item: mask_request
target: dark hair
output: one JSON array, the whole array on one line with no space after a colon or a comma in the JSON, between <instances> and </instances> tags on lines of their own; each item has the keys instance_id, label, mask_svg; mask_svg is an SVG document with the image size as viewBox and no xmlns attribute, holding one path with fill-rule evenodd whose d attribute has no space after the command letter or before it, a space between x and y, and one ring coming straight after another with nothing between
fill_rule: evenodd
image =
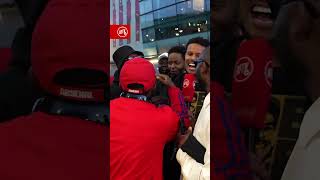
<instances>
[{"instance_id":1,"label":"dark hair","mask_svg":"<svg viewBox=\"0 0 320 180\"><path fill-rule=\"evenodd\" d=\"M190 39L187 44L186 47L187 49L189 45L192 44L198 44L204 47L208 47L210 44L209 40L205 39L201 37L197 37Z\"/></svg>"},{"instance_id":2,"label":"dark hair","mask_svg":"<svg viewBox=\"0 0 320 180\"><path fill-rule=\"evenodd\" d=\"M185 59L186 48L183 46L175 46L171 48L170 48L168 52L168 56L173 53L177 53L182 55L183 59Z\"/></svg>"}]
</instances>

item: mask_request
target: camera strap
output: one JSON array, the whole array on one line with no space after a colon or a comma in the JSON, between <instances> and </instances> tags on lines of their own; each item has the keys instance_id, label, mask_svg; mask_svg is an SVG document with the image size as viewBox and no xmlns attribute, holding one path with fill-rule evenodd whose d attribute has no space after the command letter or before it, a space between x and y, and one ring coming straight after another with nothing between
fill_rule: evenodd
<instances>
[{"instance_id":1,"label":"camera strap","mask_svg":"<svg viewBox=\"0 0 320 180\"><path fill-rule=\"evenodd\" d=\"M147 97L147 96L139 94L135 94L127 92L123 92L119 95L122 97L136 99L142 101L149 102L148 98Z\"/></svg>"},{"instance_id":2,"label":"camera strap","mask_svg":"<svg viewBox=\"0 0 320 180\"><path fill-rule=\"evenodd\" d=\"M101 124L110 124L109 115L109 107L107 103L85 102L78 102L62 100L58 98L50 97L42 97L44 98L39 98L34 105L32 111L35 112L39 111L42 112L52 115L59 115L64 116L77 117L84 120L90 121Z\"/></svg>"}]
</instances>

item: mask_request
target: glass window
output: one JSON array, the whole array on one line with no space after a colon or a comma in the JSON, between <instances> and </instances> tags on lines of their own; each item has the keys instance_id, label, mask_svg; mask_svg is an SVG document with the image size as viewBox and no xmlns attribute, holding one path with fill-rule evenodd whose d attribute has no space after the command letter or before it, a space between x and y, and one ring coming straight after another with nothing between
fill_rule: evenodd
<instances>
[{"instance_id":1,"label":"glass window","mask_svg":"<svg viewBox=\"0 0 320 180\"><path fill-rule=\"evenodd\" d=\"M181 35L185 35L197 33L205 32L209 31L208 16L203 16L205 15L197 17L190 18L180 21L179 22L179 32Z\"/></svg>"},{"instance_id":2,"label":"glass window","mask_svg":"<svg viewBox=\"0 0 320 180\"><path fill-rule=\"evenodd\" d=\"M166 6L171 5L175 3L175 0L153 0L153 5L154 9L158 9Z\"/></svg>"},{"instance_id":3,"label":"glass window","mask_svg":"<svg viewBox=\"0 0 320 180\"><path fill-rule=\"evenodd\" d=\"M156 44L155 42L151 42L149 43L144 43L143 46L144 50L143 50L145 57L152 57L157 56L157 51Z\"/></svg>"},{"instance_id":4,"label":"glass window","mask_svg":"<svg viewBox=\"0 0 320 180\"><path fill-rule=\"evenodd\" d=\"M193 0L194 1L190 0L182 3L177 4L177 12L178 16L182 17L184 17L182 18L187 17L191 15L193 16L194 15L198 15L203 13L203 9L201 9L205 7L202 7L206 5L201 6L201 2L198 3L200 3L197 8L193 3L197 3L197 1ZM210 11L210 6L209 9Z\"/></svg>"},{"instance_id":5,"label":"glass window","mask_svg":"<svg viewBox=\"0 0 320 180\"><path fill-rule=\"evenodd\" d=\"M180 15L193 14L196 12L194 12L192 7L192 3L191 1L187 1L182 3L177 4L177 14Z\"/></svg>"},{"instance_id":6,"label":"glass window","mask_svg":"<svg viewBox=\"0 0 320 180\"><path fill-rule=\"evenodd\" d=\"M177 37L181 36L181 33L178 31L180 30L178 26L176 21L172 21L164 24L159 25L155 27L156 36L156 40L166 39L168 38Z\"/></svg>"},{"instance_id":7,"label":"glass window","mask_svg":"<svg viewBox=\"0 0 320 180\"><path fill-rule=\"evenodd\" d=\"M194 11L199 12L204 12L205 10L205 4L206 6L205 2L206 4L205 0L190 0L192 3L192 7Z\"/></svg>"},{"instance_id":8,"label":"glass window","mask_svg":"<svg viewBox=\"0 0 320 180\"><path fill-rule=\"evenodd\" d=\"M152 11L152 0L144 0L139 3L140 9L140 14L144 14L148 12Z\"/></svg>"},{"instance_id":9,"label":"glass window","mask_svg":"<svg viewBox=\"0 0 320 180\"><path fill-rule=\"evenodd\" d=\"M142 16L141 17L141 28L144 28L149 27L154 25L153 13L149 13L147 14L146 14Z\"/></svg>"},{"instance_id":10,"label":"glass window","mask_svg":"<svg viewBox=\"0 0 320 180\"><path fill-rule=\"evenodd\" d=\"M154 28L149 28L147 29L143 29L142 31L142 35L143 43L151 42L155 41L155 33Z\"/></svg>"},{"instance_id":11,"label":"glass window","mask_svg":"<svg viewBox=\"0 0 320 180\"><path fill-rule=\"evenodd\" d=\"M187 42L191 39L197 37L202 37L206 39L210 40L209 33L207 32L203 32L205 33L200 33L187 35L180 38L179 39L180 45L186 46Z\"/></svg>"},{"instance_id":12,"label":"glass window","mask_svg":"<svg viewBox=\"0 0 320 180\"><path fill-rule=\"evenodd\" d=\"M171 6L160 10L158 10L154 12L154 16L155 24L159 24L166 23L169 21L176 20L176 6Z\"/></svg>"},{"instance_id":13,"label":"glass window","mask_svg":"<svg viewBox=\"0 0 320 180\"><path fill-rule=\"evenodd\" d=\"M179 43L178 38L171 38L169 39L161 40L157 42L158 52L158 54L160 54L168 51L171 47L179 45Z\"/></svg>"},{"instance_id":14,"label":"glass window","mask_svg":"<svg viewBox=\"0 0 320 180\"><path fill-rule=\"evenodd\" d=\"M205 11L210 12L210 0L205 0Z\"/></svg>"}]
</instances>

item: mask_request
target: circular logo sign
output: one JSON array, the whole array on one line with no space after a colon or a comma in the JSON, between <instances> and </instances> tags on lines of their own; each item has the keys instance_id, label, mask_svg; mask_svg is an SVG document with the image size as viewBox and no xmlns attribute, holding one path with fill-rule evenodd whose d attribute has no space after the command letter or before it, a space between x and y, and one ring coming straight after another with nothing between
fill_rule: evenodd
<instances>
[{"instance_id":1,"label":"circular logo sign","mask_svg":"<svg viewBox=\"0 0 320 180\"><path fill-rule=\"evenodd\" d=\"M188 79L185 79L183 83L183 88L187 88L188 87L190 83Z\"/></svg>"},{"instance_id":2,"label":"circular logo sign","mask_svg":"<svg viewBox=\"0 0 320 180\"><path fill-rule=\"evenodd\" d=\"M250 78L250 77L253 73L254 69L253 61L248 57L243 57L239 59L236 64L234 74L234 78L236 82L241 82L245 81Z\"/></svg>"},{"instance_id":3,"label":"circular logo sign","mask_svg":"<svg viewBox=\"0 0 320 180\"><path fill-rule=\"evenodd\" d=\"M267 62L267 63L265 67L265 76L267 84L271 87L272 85L273 74L272 61L271 61Z\"/></svg>"},{"instance_id":4,"label":"circular logo sign","mask_svg":"<svg viewBox=\"0 0 320 180\"><path fill-rule=\"evenodd\" d=\"M117 35L122 38L124 38L128 36L129 32L127 28L123 26L120 26L117 30Z\"/></svg>"}]
</instances>

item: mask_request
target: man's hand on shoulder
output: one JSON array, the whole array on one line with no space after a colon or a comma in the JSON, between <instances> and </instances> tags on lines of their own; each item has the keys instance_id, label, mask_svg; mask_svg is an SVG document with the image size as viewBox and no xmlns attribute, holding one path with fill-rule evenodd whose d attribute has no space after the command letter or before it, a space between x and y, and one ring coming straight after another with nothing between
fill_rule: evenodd
<instances>
[{"instance_id":1,"label":"man's hand on shoulder","mask_svg":"<svg viewBox=\"0 0 320 180\"><path fill-rule=\"evenodd\" d=\"M174 84L169 76L164 74L159 74L157 77L158 80L165 85L169 87L175 87L175 84Z\"/></svg>"}]
</instances>

